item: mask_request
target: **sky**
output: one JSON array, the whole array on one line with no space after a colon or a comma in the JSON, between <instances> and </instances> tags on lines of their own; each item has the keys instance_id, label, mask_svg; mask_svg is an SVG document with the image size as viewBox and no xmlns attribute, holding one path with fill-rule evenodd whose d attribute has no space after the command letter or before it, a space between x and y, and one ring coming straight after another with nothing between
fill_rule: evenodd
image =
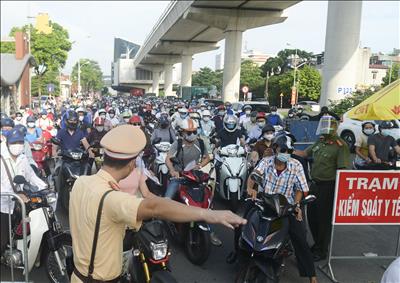
<instances>
[{"instance_id":1,"label":"sky","mask_svg":"<svg viewBox=\"0 0 400 283\"><path fill-rule=\"evenodd\" d=\"M111 71L111 62L113 58L113 37L120 37L141 45L169 3L168 1L36 1L1 1L1 38L6 37L13 26L21 26L30 22L34 24L34 19L28 19L28 16L36 16L39 12L48 13L51 20L60 24L68 30L71 41L75 41L69 54L64 72L69 73L79 58L88 58L98 61L105 75L109 75ZM324 50L328 1L303 1L287 9L285 13L288 18L284 23L275 25L262 27L246 31L243 36L243 48L251 49L273 55L283 49L288 48L287 44L309 52L318 53ZM395 48L399 48L400 42L400 1L364 1L363 6L360 39L362 47L370 47L373 52L390 52ZM193 71L206 66L214 68L216 54L223 52L223 41L221 41L219 50L196 54L193 61Z\"/></svg>"}]
</instances>

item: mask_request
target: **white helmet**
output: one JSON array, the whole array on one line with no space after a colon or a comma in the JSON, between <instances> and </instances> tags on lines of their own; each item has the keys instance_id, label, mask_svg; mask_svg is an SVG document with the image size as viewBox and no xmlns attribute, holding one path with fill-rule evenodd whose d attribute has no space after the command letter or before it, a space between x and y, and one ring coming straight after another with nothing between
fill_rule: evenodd
<instances>
[{"instance_id":1,"label":"white helmet","mask_svg":"<svg viewBox=\"0 0 400 283\"><path fill-rule=\"evenodd\" d=\"M85 108L81 106L82 107L78 107L76 110L76 114L77 113L81 112L86 113L86 109Z\"/></svg>"},{"instance_id":2,"label":"white helmet","mask_svg":"<svg viewBox=\"0 0 400 283\"><path fill-rule=\"evenodd\" d=\"M223 126L225 130L229 132L233 132L237 129L238 125L238 118L234 115L225 115L224 119L223 120Z\"/></svg>"},{"instance_id":3,"label":"white helmet","mask_svg":"<svg viewBox=\"0 0 400 283\"><path fill-rule=\"evenodd\" d=\"M178 111L180 114L187 114L188 113L188 109L185 107L181 107L183 108L179 108Z\"/></svg>"}]
</instances>

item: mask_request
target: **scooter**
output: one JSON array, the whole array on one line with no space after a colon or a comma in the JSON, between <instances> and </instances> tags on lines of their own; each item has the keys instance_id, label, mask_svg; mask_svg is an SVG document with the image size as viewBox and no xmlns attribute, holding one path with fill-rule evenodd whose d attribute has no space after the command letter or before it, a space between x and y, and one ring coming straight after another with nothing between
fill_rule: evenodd
<instances>
[{"instance_id":1,"label":"scooter","mask_svg":"<svg viewBox=\"0 0 400 283\"><path fill-rule=\"evenodd\" d=\"M279 278L282 271L283 262L284 258L288 256L287 250L290 245L289 233L289 221L288 216L294 212L296 206L288 204L286 199L283 195L277 194L272 195L260 193L254 201L254 207L249 210L245 217L248 223L241 228L241 234L239 238L239 249L238 253L239 257L240 268L236 278L236 283L254 282L279 282ZM300 206L303 207L317 198L313 195L309 195L301 201ZM259 186L261 183L262 177L254 173L249 176L254 179ZM250 198L245 201L253 201Z\"/></svg>"},{"instance_id":2,"label":"scooter","mask_svg":"<svg viewBox=\"0 0 400 283\"><path fill-rule=\"evenodd\" d=\"M179 187L177 201L185 204L189 206L194 206L206 209L210 208L212 198L212 194L208 183L210 178L209 174L203 172L199 170L193 170L195 162L191 162L186 167L181 174L180 178L185 180L185 184L181 184ZM188 223L180 223L175 224L176 231L178 235L182 236L185 252L188 258L193 264L200 265L204 263L208 258L211 251L211 245L210 226L204 222L192 222Z\"/></svg>"},{"instance_id":3,"label":"scooter","mask_svg":"<svg viewBox=\"0 0 400 283\"><path fill-rule=\"evenodd\" d=\"M168 142L160 142L161 139L156 139L153 143L157 151L157 154L154 163L154 171L157 175L162 186L165 188L168 180L168 173L169 171L165 161L166 161L167 155L172 145Z\"/></svg>"},{"instance_id":4,"label":"scooter","mask_svg":"<svg viewBox=\"0 0 400 283\"><path fill-rule=\"evenodd\" d=\"M154 219L144 223L138 232L128 231L124 241L123 264L123 270L120 282L125 283L149 283L153 282L164 283L175 283L177 282L171 274L168 264L170 254L170 250L167 233L165 229L165 223L159 220Z\"/></svg>"},{"instance_id":5,"label":"scooter","mask_svg":"<svg viewBox=\"0 0 400 283\"><path fill-rule=\"evenodd\" d=\"M219 178L217 186L217 190L222 198L229 201L230 209L235 212L239 208L239 203L242 198L245 187L248 169L249 166L248 161L247 154L244 148L238 145L232 144L224 147L215 155L214 159L221 163Z\"/></svg>"},{"instance_id":6,"label":"scooter","mask_svg":"<svg viewBox=\"0 0 400 283\"><path fill-rule=\"evenodd\" d=\"M13 215L15 224L12 228L12 249L7 249L1 257L2 263L8 266L12 265L18 269L22 269L24 273L32 270L34 265L43 262L45 266L45 270L50 282L67 283L72 273L72 240L71 235L63 230L55 215L55 210L57 199L56 194L52 191L47 189L38 191L37 188L27 183L23 176L17 175L12 181L24 189L20 191L30 200L26 204L26 210L29 218L27 244L28 270L24 270L23 237L22 231L21 216L16 210Z\"/></svg>"},{"instance_id":7,"label":"scooter","mask_svg":"<svg viewBox=\"0 0 400 283\"><path fill-rule=\"evenodd\" d=\"M62 160L56 166L54 174L56 178L55 185L56 185L56 189L59 195L59 199L62 207L65 211L69 212L69 204L70 192L76 180L80 176L85 175L89 175L91 169L89 165L87 152L80 148L72 150L62 150L61 153ZM57 139L53 138L52 142L56 144L60 144Z\"/></svg>"}]
</instances>

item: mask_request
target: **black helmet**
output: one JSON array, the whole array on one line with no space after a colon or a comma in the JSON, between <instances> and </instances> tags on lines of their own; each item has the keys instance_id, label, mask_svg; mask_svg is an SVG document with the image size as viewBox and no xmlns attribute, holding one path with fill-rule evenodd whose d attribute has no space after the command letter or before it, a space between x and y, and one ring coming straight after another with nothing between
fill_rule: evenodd
<instances>
[{"instance_id":1,"label":"black helmet","mask_svg":"<svg viewBox=\"0 0 400 283\"><path fill-rule=\"evenodd\" d=\"M6 118L2 118L1 121L1 127L12 127L12 129L15 125L14 122L11 118L7 117Z\"/></svg>"},{"instance_id":2,"label":"black helmet","mask_svg":"<svg viewBox=\"0 0 400 283\"><path fill-rule=\"evenodd\" d=\"M69 129L76 129L78 124L78 115L75 111L71 110L68 110L66 113L66 124Z\"/></svg>"},{"instance_id":3,"label":"black helmet","mask_svg":"<svg viewBox=\"0 0 400 283\"><path fill-rule=\"evenodd\" d=\"M277 106L272 106L271 105L270 110L272 113L273 111L276 112L277 110Z\"/></svg>"},{"instance_id":4,"label":"black helmet","mask_svg":"<svg viewBox=\"0 0 400 283\"><path fill-rule=\"evenodd\" d=\"M389 129L393 128L393 123L390 121L383 121L379 126L379 130L385 129Z\"/></svg>"},{"instance_id":5,"label":"black helmet","mask_svg":"<svg viewBox=\"0 0 400 283\"><path fill-rule=\"evenodd\" d=\"M272 125L268 124L264 126L262 130L262 134L263 134L270 131L275 132L275 129Z\"/></svg>"},{"instance_id":6,"label":"black helmet","mask_svg":"<svg viewBox=\"0 0 400 283\"><path fill-rule=\"evenodd\" d=\"M293 145L293 141L291 137L284 134L283 134L276 136L273 140L272 145L275 150L278 147L284 152L288 151L289 153L293 152L294 148Z\"/></svg>"},{"instance_id":7,"label":"black helmet","mask_svg":"<svg viewBox=\"0 0 400 283\"><path fill-rule=\"evenodd\" d=\"M27 123L31 122L35 122L36 120L34 116L32 115L31 115L27 117L26 122Z\"/></svg>"}]
</instances>

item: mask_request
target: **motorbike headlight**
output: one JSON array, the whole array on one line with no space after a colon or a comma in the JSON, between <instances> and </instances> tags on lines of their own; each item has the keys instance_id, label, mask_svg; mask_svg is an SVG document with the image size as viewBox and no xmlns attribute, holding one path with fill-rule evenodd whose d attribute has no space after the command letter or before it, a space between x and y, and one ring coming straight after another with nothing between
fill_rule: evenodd
<instances>
[{"instance_id":1,"label":"motorbike headlight","mask_svg":"<svg viewBox=\"0 0 400 283\"><path fill-rule=\"evenodd\" d=\"M231 156L235 156L237 155L237 151L238 151L236 147L229 147L231 148L227 148L227 153Z\"/></svg>"},{"instance_id":2,"label":"motorbike headlight","mask_svg":"<svg viewBox=\"0 0 400 283\"><path fill-rule=\"evenodd\" d=\"M82 156L82 153L80 152L71 152L71 157L76 160L80 160Z\"/></svg>"},{"instance_id":3,"label":"motorbike headlight","mask_svg":"<svg viewBox=\"0 0 400 283\"><path fill-rule=\"evenodd\" d=\"M150 247L152 251L152 255L153 259L158 261L159 260L163 259L167 256L168 248L168 243L166 242L161 243L157 244L152 242L150 243Z\"/></svg>"}]
</instances>

